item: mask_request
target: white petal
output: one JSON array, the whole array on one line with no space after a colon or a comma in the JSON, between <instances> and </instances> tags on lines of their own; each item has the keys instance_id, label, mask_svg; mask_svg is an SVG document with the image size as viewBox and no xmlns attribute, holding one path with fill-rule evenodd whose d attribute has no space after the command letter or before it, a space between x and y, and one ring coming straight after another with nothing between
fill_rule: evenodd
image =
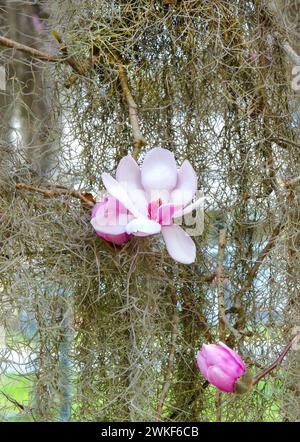
<instances>
[{"instance_id":1,"label":"white petal","mask_svg":"<svg viewBox=\"0 0 300 442\"><path fill-rule=\"evenodd\" d=\"M118 215L118 219L116 219L116 223L114 224L105 224L106 220L103 218L97 217L97 216L91 219L91 223L95 230L102 233L113 234L117 235L118 234L125 233L126 231L126 226L128 222L128 215L126 214L121 214L123 215Z\"/></svg>"},{"instance_id":2,"label":"white petal","mask_svg":"<svg viewBox=\"0 0 300 442\"><path fill-rule=\"evenodd\" d=\"M131 187L137 188L141 188L141 173L140 168L136 162L131 155L127 155L121 159L118 165L116 173L116 178L119 183L125 182L129 183Z\"/></svg>"},{"instance_id":3,"label":"white petal","mask_svg":"<svg viewBox=\"0 0 300 442\"><path fill-rule=\"evenodd\" d=\"M109 194L115 198L136 217L138 218L142 215L140 213L134 204L131 200L127 192L121 184L108 174L103 172L102 177L103 182Z\"/></svg>"},{"instance_id":4,"label":"white petal","mask_svg":"<svg viewBox=\"0 0 300 442\"><path fill-rule=\"evenodd\" d=\"M172 192L171 197L171 201L177 204L181 204L184 206L188 204L193 198L196 192L197 188L197 176L192 166L188 160L185 160L182 165L178 171L178 178L176 188Z\"/></svg>"},{"instance_id":5,"label":"white petal","mask_svg":"<svg viewBox=\"0 0 300 442\"><path fill-rule=\"evenodd\" d=\"M173 259L181 263L186 264L190 264L194 262L196 257L196 247L194 242L186 232L179 226L174 224L170 226L162 227L162 233L168 252Z\"/></svg>"},{"instance_id":6,"label":"white petal","mask_svg":"<svg viewBox=\"0 0 300 442\"><path fill-rule=\"evenodd\" d=\"M160 148L154 148L149 151L146 155L141 169L141 178L144 189L149 191L154 190L173 190L177 183L177 169L174 154L170 151L166 149Z\"/></svg>"},{"instance_id":7,"label":"white petal","mask_svg":"<svg viewBox=\"0 0 300 442\"><path fill-rule=\"evenodd\" d=\"M146 193L148 202L150 203L151 202L160 200L162 204L165 204L169 202L170 198L170 191L165 189L166 190L159 190L155 189L153 190L148 190Z\"/></svg>"},{"instance_id":8,"label":"white petal","mask_svg":"<svg viewBox=\"0 0 300 442\"><path fill-rule=\"evenodd\" d=\"M154 221L150 220L146 218L138 218L140 219L135 219L129 222L126 227L126 232L129 234L133 234L137 236L146 236L159 233L161 230L161 225L158 223Z\"/></svg>"},{"instance_id":9,"label":"white petal","mask_svg":"<svg viewBox=\"0 0 300 442\"><path fill-rule=\"evenodd\" d=\"M147 207L148 203L146 195L142 187L141 180L141 173L140 168L136 162L131 155L127 155L121 159L117 168L116 175L116 180L121 184L133 203L137 208L143 215L147 215Z\"/></svg>"},{"instance_id":10,"label":"white petal","mask_svg":"<svg viewBox=\"0 0 300 442\"><path fill-rule=\"evenodd\" d=\"M175 219L190 213L194 210L195 210L199 207L203 208L206 198L205 197L201 197L193 203L183 209L180 209L176 211L173 218Z\"/></svg>"},{"instance_id":11,"label":"white petal","mask_svg":"<svg viewBox=\"0 0 300 442\"><path fill-rule=\"evenodd\" d=\"M130 199L139 212L145 216L149 215L148 214L148 200L144 190L140 189L135 189L131 188L133 189L128 189L128 194L130 198Z\"/></svg>"}]
</instances>

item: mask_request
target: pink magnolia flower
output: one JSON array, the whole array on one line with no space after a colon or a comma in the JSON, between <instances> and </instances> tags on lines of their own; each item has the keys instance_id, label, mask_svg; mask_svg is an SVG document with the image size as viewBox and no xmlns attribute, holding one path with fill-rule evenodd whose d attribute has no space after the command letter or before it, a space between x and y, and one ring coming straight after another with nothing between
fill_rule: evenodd
<instances>
[{"instance_id":1,"label":"pink magnolia flower","mask_svg":"<svg viewBox=\"0 0 300 442\"><path fill-rule=\"evenodd\" d=\"M97 235L102 238L117 245L122 245L130 239L130 235L124 232L124 226L127 222L129 212L119 201L109 195L102 198L100 202L96 203L92 211L92 224L94 225ZM97 231L96 227L98 219L101 219L102 222L100 227L102 231ZM119 234L118 231L118 226L119 228Z\"/></svg>"},{"instance_id":2,"label":"pink magnolia flower","mask_svg":"<svg viewBox=\"0 0 300 442\"><path fill-rule=\"evenodd\" d=\"M197 352L197 366L206 380L215 386L220 390L224 392L234 392L234 388L237 381L246 371L246 367L240 355L231 349L223 343L203 345L200 351Z\"/></svg>"},{"instance_id":3,"label":"pink magnolia flower","mask_svg":"<svg viewBox=\"0 0 300 442\"><path fill-rule=\"evenodd\" d=\"M174 221L203 205L204 198L200 198L195 202L190 204L197 190L197 176L189 161L185 160L178 171L173 153L163 148L154 148L147 153L141 168L130 155L123 157L118 165L115 179L107 173L102 173L102 179L108 193L113 200L119 204L107 214L102 207L101 211L99 204L104 204L103 200L97 204L93 211L91 223L99 236L105 235L107 240L116 243L115 239L120 243L128 240L131 235L140 236L145 236L157 234L161 232L169 254L178 262L189 264L195 261L196 253L195 244L188 234ZM113 237L118 235L118 239Z\"/></svg>"}]
</instances>

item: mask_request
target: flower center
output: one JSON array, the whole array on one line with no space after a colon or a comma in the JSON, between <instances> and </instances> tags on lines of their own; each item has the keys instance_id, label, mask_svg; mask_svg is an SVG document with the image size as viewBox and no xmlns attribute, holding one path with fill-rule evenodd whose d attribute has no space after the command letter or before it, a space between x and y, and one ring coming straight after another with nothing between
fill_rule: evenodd
<instances>
[{"instance_id":1,"label":"flower center","mask_svg":"<svg viewBox=\"0 0 300 442\"><path fill-rule=\"evenodd\" d=\"M161 198L158 199L149 203L148 206L148 215L151 220L155 220L157 219L157 215L159 207L162 205L162 201Z\"/></svg>"}]
</instances>

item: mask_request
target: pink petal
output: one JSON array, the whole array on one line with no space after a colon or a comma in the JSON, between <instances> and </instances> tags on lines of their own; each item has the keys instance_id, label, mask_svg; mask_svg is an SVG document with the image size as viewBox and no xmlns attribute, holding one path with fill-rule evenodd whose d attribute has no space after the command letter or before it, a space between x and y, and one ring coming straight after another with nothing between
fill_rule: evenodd
<instances>
[{"instance_id":1,"label":"pink petal","mask_svg":"<svg viewBox=\"0 0 300 442\"><path fill-rule=\"evenodd\" d=\"M202 348L202 354L205 359L208 366L219 366L222 370L235 379L237 377L244 372L244 370L237 361L228 351L221 346L216 344L210 344L208 345L204 344Z\"/></svg>"},{"instance_id":2,"label":"pink petal","mask_svg":"<svg viewBox=\"0 0 300 442\"><path fill-rule=\"evenodd\" d=\"M109 194L115 198L127 209L137 218L141 216L140 212L138 210L131 200L128 194L122 185L107 173L103 173L102 176L103 183L107 190Z\"/></svg>"},{"instance_id":3,"label":"pink petal","mask_svg":"<svg viewBox=\"0 0 300 442\"><path fill-rule=\"evenodd\" d=\"M99 216L107 217L111 215L125 214L129 214L128 210L116 199L113 197L109 195L102 197L101 201L97 202L94 206L92 210L92 217Z\"/></svg>"},{"instance_id":4,"label":"pink petal","mask_svg":"<svg viewBox=\"0 0 300 442\"><path fill-rule=\"evenodd\" d=\"M177 169L174 154L168 150L161 148L154 148L149 151L146 155L141 169L141 174L142 184L145 190L151 191L152 190L172 190L175 188L177 181Z\"/></svg>"},{"instance_id":5,"label":"pink petal","mask_svg":"<svg viewBox=\"0 0 300 442\"><path fill-rule=\"evenodd\" d=\"M133 217L121 203L117 200L111 196L103 197L100 202L96 203L92 211L92 216L91 223L96 231L100 233L104 233L108 234L117 235L126 232L126 226Z\"/></svg>"},{"instance_id":6,"label":"pink petal","mask_svg":"<svg viewBox=\"0 0 300 442\"><path fill-rule=\"evenodd\" d=\"M160 224L154 221L150 220L146 218L136 218L129 222L126 227L126 232L129 234L133 234L136 236L146 236L156 234L160 232L161 228Z\"/></svg>"},{"instance_id":7,"label":"pink petal","mask_svg":"<svg viewBox=\"0 0 300 442\"><path fill-rule=\"evenodd\" d=\"M162 204L160 199L152 201L148 204L148 217L152 220L156 220L158 212L158 210L161 205Z\"/></svg>"},{"instance_id":8,"label":"pink petal","mask_svg":"<svg viewBox=\"0 0 300 442\"><path fill-rule=\"evenodd\" d=\"M207 379L207 372L208 368L205 359L201 353L201 351L198 351L197 354L197 365L203 376Z\"/></svg>"},{"instance_id":9,"label":"pink petal","mask_svg":"<svg viewBox=\"0 0 300 442\"><path fill-rule=\"evenodd\" d=\"M100 202L96 203L92 211L92 216L91 223L96 231L96 234L107 241L120 245L128 241L131 237L126 233L126 225L132 218L132 217L124 206L122 206L120 202L111 196L105 196Z\"/></svg>"},{"instance_id":10,"label":"pink petal","mask_svg":"<svg viewBox=\"0 0 300 442\"><path fill-rule=\"evenodd\" d=\"M180 209L182 209L182 205L178 204L167 203L162 205L158 208L156 220L159 223L166 226L172 224L173 222L174 213Z\"/></svg>"},{"instance_id":11,"label":"pink petal","mask_svg":"<svg viewBox=\"0 0 300 442\"><path fill-rule=\"evenodd\" d=\"M170 226L162 227L162 233L168 252L173 259L179 262L186 264L190 264L194 262L196 257L196 249L195 244L193 241L180 226L174 224Z\"/></svg>"},{"instance_id":12,"label":"pink petal","mask_svg":"<svg viewBox=\"0 0 300 442\"><path fill-rule=\"evenodd\" d=\"M232 358L230 354L217 344L203 344L202 349L203 355L205 358L207 362L208 366L213 365L220 365L228 363L233 360L235 364L235 362Z\"/></svg>"},{"instance_id":13,"label":"pink petal","mask_svg":"<svg viewBox=\"0 0 300 442\"><path fill-rule=\"evenodd\" d=\"M171 196L171 200L173 203L182 204L182 206L186 206L193 198L196 192L197 188L197 176L193 168L188 160L185 160L182 165L178 171L178 178L177 182L176 187L172 192Z\"/></svg>"},{"instance_id":14,"label":"pink petal","mask_svg":"<svg viewBox=\"0 0 300 442\"><path fill-rule=\"evenodd\" d=\"M220 390L224 392L233 392L234 390L235 379L230 376L219 367L217 366L210 366L207 371L208 381L215 386Z\"/></svg>"},{"instance_id":15,"label":"pink petal","mask_svg":"<svg viewBox=\"0 0 300 442\"><path fill-rule=\"evenodd\" d=\"M115 235L103 234L99 232L96 232L97 235L103 239L109 242L113 243L117 245L121 245L127 242L131 239L131 236L125 233L119 235Z\"/></svg>"},{"instance_id":16,"label":"pink petal","mask_svg":"<svg viewBox=\"0 0 300 442\"><path fill-rule=\"evenodd\" d=\"M241 356L240 355L225 344L221 342L218 344L223 347L236 361L236 362L240 365L241 371L242 369L244 373L246 370L246 366Z\"/></svg>"}]
</instances>

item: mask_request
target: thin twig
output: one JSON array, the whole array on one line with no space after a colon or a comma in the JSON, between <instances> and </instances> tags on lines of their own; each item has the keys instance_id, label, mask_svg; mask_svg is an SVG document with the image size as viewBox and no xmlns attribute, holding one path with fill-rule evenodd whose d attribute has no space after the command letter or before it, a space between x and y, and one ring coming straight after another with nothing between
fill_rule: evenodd
<instances>
[{"instance_id":1,"label":"thin twig","mask_svg":"<svg viewBox=\"0 0 300 442\"><path fill-rule=\"evenodd\" d=\"M10 402L15 406L21 410L23 413L26 409L26 407L16 400L1 390L0 393Z\"/></svg>"},{"instance_id":2,"label":"thin twig","mask_svg":"<svg viewBox=\"0 0 300 442\"><path fill-rule=\"evenodd\" d=\"M276 26L280 28L280 33L276 31L273 34L276 39L278 43L284 51L294 65L300 65L300 56L296 52L291 46L289 42L283 38L281 34L285 31L284 24L281 19L282 18L281 11L275 1L263 1L265 11L269 17L273 19L274 22L276 22Z\"/></svg>"},{"instance_id":3,"label":"thin twig","mask_svg":"<svg viewBox=\"0 0 300 442\"><path fill-rule=\"evenodd\" d=\"M173 368L177 337L178 336L179 318L179 314L176 303L176 299L175 298L174 307L174 311L172 321L173 327L171 341L171 346L169 354L168 362L166 370L164 384L158 401L157 412L157 421L161 420L161 415L166 396L170 387Z\"/></svg>"},{"instance_id":4,"label":"thin twig","mask_svg":"<svg viewBox=\"0 0 300 442\"><path fill-rule=\"evenodd\" d=\"M218 309L219 331L219 337L222 342L225 340L225 334L226 320L224 294L223 268L224 255L225 249L226 233L226 229L224 228L219 231L219 239L218 248L219 246L218 255L218 259L217 263L216 276L218 295ZM222 417L222 397L221 393L218 389L216 395L216 420L221 423Z\"/></svg>"},{"instance_id":5,"label":"thin twig","mask_svg":"<svg viewBox=\"0 0 300 442\"><path fill-rule=\"evenodd\" d=\"M287 354L292 347L294 342L298 337L300 333L299 331L289 342L284 348L278 357L270 366L265 368L258 374L254 377L253 381L253 385L257 384L259 381L273 370L277 368L280 365Z\"/></svg>"},{"instance_id":6,"label":"thin twig","mask_svg":"<svg viewBox=\"0 0 300 442\"><path fill-rule=\"evenodd\" d=\"M69 55L68 49L65 43L62 39L60 35L55 31L52 32L52 33L54 37L58 42L59 44L59 48L63 55L64 55L66 63L77 73L80 75L86 75L87 71L85 65L81 63L78 63L74 58L74 57Z\"/></svg>"},{"instance_id":7,"label":"thin twig","mask_svg":"<svg viewBox=\"0 0 300 442\"><path fill-rule=\"evenodd\" d=\"M300 144L297 142L288 138L277 136L273 138L272 137L272 141L279 145L283 147L287 147L286 146L282 146L282 144L285 145L290 145L296 147L300 149Z\"/></svg>"},{"instance_id":8,"label":"thin twig","mask_svg":"<svg viewBox=\"0 0 300 442\"><path fill-rule=\"evenodd\" d=\"M2 36L0 36L0 45L21 51L37 59L55 62L61 61L67 63L74 71L80 75L85 75L87 72L86 67L86 63L78 63L73 57L69 55L67 47L58 33L54 30L53 35L59 43L59 48L65 57L63 58L54 56L50 54L42 52L34 48L24 45ZM119 74L120 82L124 96L127 102L129 110L129 119L131 124L133 136L133 147L134 145L133 157L136 159L142 147L146 144L141 132L137 112L137 105L134 100L129 87L127 74L123 66L119 64Z\"/></svg>"},{"instance_id":9,"label":"thin twig","mask_svg":"<svg viewBox=\"0 0 300 442\"><path fill-rule=\"evenodd\" d=\"M86 198L82 192L74 190L75 189L59 189L55 188L53 189L41 188L23 183L17 183L16 185L16 189L19 190L25 190L35 192L42 194L46 197L52 198L53 197L62 196L64 195L73 197L81 200L82 202L90 207L94 207L94 203L87 198Z\"/></svg>"},{"instance_id":10,"label":"thin twig","mask_svg":"<svg viewBox=\"0 0 300 442\"><path fill-rule=\"evenodd\" d=\"M216 277L218 293L218 305L219 327L219 337L222 342L225 338L225 325L226 327L225 318L225 310L224 293L223 270L224 253L225 249L226 231L224 228L219 231L219 244L218 259L216 273Z\"/></svg>"}]
</instances>

